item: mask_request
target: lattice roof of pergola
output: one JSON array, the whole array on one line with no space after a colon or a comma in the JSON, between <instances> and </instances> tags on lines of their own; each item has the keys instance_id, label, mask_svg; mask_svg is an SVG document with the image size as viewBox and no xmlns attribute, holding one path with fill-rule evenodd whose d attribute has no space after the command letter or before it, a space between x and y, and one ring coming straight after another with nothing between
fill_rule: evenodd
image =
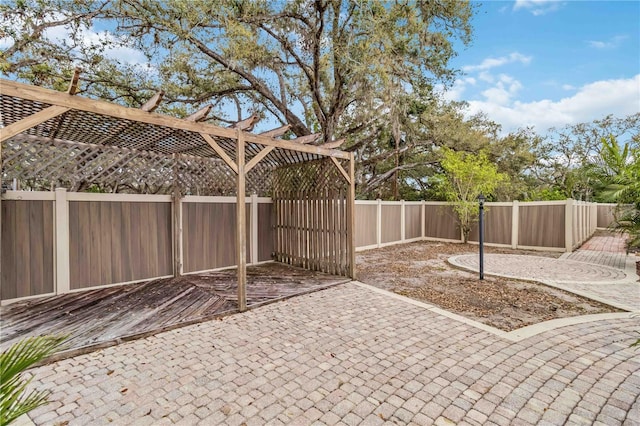
<instances>
[{"instance_id":1,"label":"lattice roof of pergola","mask_svg":"<svg viewBox=\"0 0 640 426\"><path fill-rule=\"evenodd\" d=\"M181 170L173 180L182 180L182 186L189 187L195 182L199 185L211 185L212 181L221 182L233 176L239 138L244 141L246 167L253 170L247 175L248 183L259 180L258 176L279 167L329 157L339 160L349 159L349 153L332 149L250 133L237 129L220 127L205 123L172 117L10 81L0 79L0 123L5 152L1 152L4 168L37 170L42 175L53 177L53 168L57 167L57 174L74 173L79 180L84 175L93 179L104 179L115 176L121 179L127 169L139 179L158 180L157 185L166 185L172 179L157 170ZM216 179L204 178L207 173L217 173ZM43 166L52 160L55 164L48 168ZM225 172L207 170L214 166Z\"/></svg>"}]
</instances>

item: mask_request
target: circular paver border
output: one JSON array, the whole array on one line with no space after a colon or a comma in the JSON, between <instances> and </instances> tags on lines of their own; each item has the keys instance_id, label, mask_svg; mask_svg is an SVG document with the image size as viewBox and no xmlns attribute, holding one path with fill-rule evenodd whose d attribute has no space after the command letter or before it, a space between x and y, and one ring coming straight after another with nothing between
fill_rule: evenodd
<instances>
[{"instance_id":1,"label":"circular paver border","mask_svg":"<svg viewBox=\"0 0 640 426\"><path fill-rule=\"evenodd\" d=\"M625 271L606 266L572 260L551 258L539 256L504 254L487 254L484 258L484 274L489 275L515 279L533 281L545 283L549 281L557 283L619 284L628 281L629 277ZM448 263L459 268L475 272L479 272L479 259L477 254L465 254L449 257Z\"/></svg>"}]
</instances>

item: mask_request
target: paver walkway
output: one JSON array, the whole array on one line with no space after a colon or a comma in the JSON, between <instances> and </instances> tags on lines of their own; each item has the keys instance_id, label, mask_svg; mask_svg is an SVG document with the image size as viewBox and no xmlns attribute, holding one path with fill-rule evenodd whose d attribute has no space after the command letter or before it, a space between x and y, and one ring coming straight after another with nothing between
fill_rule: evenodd
<instances>
[{"instance_id":1,"label":"paver walkway","mask_svg":"<svg viewBox=\"0 0 640 426\"><path fill-rule=\"evenodd\" d=\"M619 234L602 233L593 237L579 249L572 253L568 253L557 259L539 256L498 254L486 254L484 261L484 270L486 274L537 281L630 311L640 311L640 283L635 272L636 256L626 254L623 237ZM475 271L479 271L479 258L477 254L451 257L448 261L456 266Z\"/></svg>"},{"instance_id":2,"label":"paver walkway","mask_svg":"<svg viewBox=\"0 0 640 426\"><path fill-rule=\"evenodd\" d=\"M418 303L365 285L350 283L225 318L175 330L33 369L35 388L52 390L51 403L31 413L36 424L101 425L217 424L240 425L288 424L363 425L393 424L480 425L556 425L561 424L634 425L640 418L640 355L629 345L637 339L640 320L627 314L611 314L617 318L565 326L517 341L441 314Z\"/></svg>"},{"instance_id":3,"label":"paver walkway","mask_svg":"<svg viewBox=\"0 0 640 426\"><path fill-rule=\"evenodd\" d=\"M623 270L627 269L627 262L629 258L626 253L625 239L622 235L608 232L599 232L592 237L577 250L571 253L566 253L562 258L602 265L609 266Z\"/></svg>"}]
</instances>

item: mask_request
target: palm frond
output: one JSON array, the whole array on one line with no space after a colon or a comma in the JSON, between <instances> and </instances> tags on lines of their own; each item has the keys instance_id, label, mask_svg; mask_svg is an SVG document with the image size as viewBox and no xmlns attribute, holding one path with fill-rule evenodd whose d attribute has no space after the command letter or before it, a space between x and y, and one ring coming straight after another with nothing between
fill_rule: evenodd
<instances>
[{"instance_id":1,"label":"palm frond","mask_svg":"<svg viewBox=\"0 0 640 426\"><path fill-rule=\"evenodd\" d=\"M0 355L0 426L7 425L20 416L47 402L49 392L33 390L26 394L26 390L32 378L23 379L21 373L36 363L46 358L60 348L68 336L38 336L24 339L16 343Z\"/></svg>"}]
</instances>

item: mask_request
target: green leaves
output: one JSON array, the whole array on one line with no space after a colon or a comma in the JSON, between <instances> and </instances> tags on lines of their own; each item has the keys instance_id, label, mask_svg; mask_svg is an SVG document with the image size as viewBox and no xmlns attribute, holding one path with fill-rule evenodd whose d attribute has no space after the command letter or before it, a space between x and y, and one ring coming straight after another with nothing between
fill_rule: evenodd
<instances>
[{"instance_id":1,"label":"green leaves","mask_svg":"<svg viewBox=\"0 0 640 426\"><path fill-rule=\"evenodd\" d=\"M481 193L487 197L494 193L497 187L507 179L506 175L498 172L497 166L489 161L486 153L482 152L475 154L443 148L441 165L445 172L440 181L440 188L447 201L452 202L464 235L465 243L471 230L472 223L476 220L478 213L478 197Z\"/></svg>"},{"instance_id":2,"label":"green leaves","mask_svg":"<svg viewBox=\"0 0 640 426\"><path fill-rule=\"evenodd\" d=\"M32 378L26 380L22 378L21 373L34 364L44 359L56 351L66 339L66 336L39 336L24 339L11 346L8 350L0 354L0 426L7 425L20 416L47 402L48 392L38 392L34 390L28 393L24 393Z\"/></svg>"}]
</instances>

